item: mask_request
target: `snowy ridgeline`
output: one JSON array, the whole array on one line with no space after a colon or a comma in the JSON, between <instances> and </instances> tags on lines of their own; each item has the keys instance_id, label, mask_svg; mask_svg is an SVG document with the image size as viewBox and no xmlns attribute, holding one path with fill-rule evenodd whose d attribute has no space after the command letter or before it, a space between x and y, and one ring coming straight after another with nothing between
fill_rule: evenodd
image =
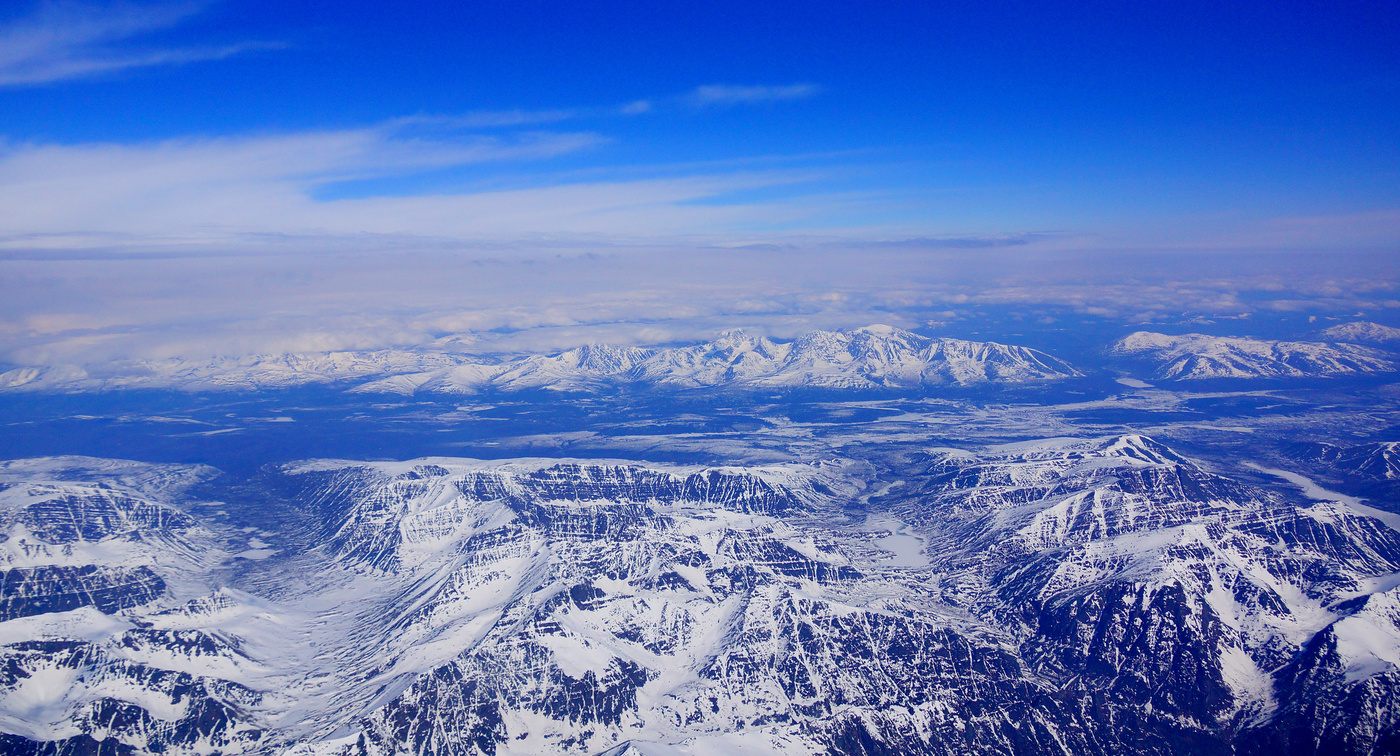
<instances>
[{"instance_id":1,"label":"snowy ridgeline","mask_svg":"<svg viewBox=\"0 0 1400 756\"><path fill-rule=\"evenodd\" d=\"M1174 336L1142 331L1131 334L1116 342L1109 352L1114 355L1146 360L1153 364L1154 378L1180 380L1222 378L1291 378L1328 377L1396 372L1400 367L1396 354L1375 347L1346 342L1345 338L1360 340L1364 329L1330 330L1323 334L1340 338L1334 342L1284 341L1191 334ZM1366 339L1378 343L1390 343L1383 339ZM1376 329L1385 328L1374 324L1350 324L1372 326Z\"/></svg>"},{"instance_id":2,"label":"snowy ridgeline","mask_svg":"<svg viewBox=\"0 0 1400 756\"><path fill-rule=\"evenodd\" d=\"M1144 436L1058 439L973 450L924 449L893 482L854 462L714 468L599 461L427 459L401 463L309 462L284 468L274 486L304 517L297 532L220 526L216 503L191 501L186 491L213 470L75 458L23 461L0 468L3 578L0 623L0 742L5 753L125 752L348 754L1090 753L1376 753L1394 749L1400 675L1400 519L1332 494L1287 471L1213 472ZM1262 488L1243 477L1292 480L1284 489Z\"/></svg>"},{"instance_id":3,"label":"snowy ridgeline","mask_svg":"<svg viewBox=\"0 0 1400 756\"><path fill-rule=\"evenodd\" d=\"M479 392L536 390L592 391L611 387L858 390L1034 384L1082 376L1081 370L1037 349L996 343L924 337L900 329L878 325L847 331L815 331L790 342L776 342L739 331L728 332L711 342L676 349L588 345L550 355L481 356L448 350L460 346L455 336L415 349L242 356L204 360L172 359L117 362L98 366L62 365L19 367L0 374L0 392L52 391L75 392L152 388L192 391L273 389L326 384L359 392L397 394L474 394ZM1394 350L1400 330L1371 323L1351 323L1321 332L1329 341L1271 341L1248 338L1137 332L1117 341L1104 353L1111 369L1146 362L1158 379L1331 377L1395 372L1400 366Z\"/></svg>"},{"instance_id":4,"label":"snowy ridgeline","mask_svg":"<svg viewBox=\"0 0 1400 756\"><path fill-rule=\"evenodd\" d=\"M175 388L189 390L274 388L317 383L356 384L361 391L408 394L419 392L459 394L491 389L514 391L530 389L585 390L612 385L639 385L684 388L731 386L775 388L905 388L926 385L970 385L989 382L1017 383L1058 379L1079 375L1074 369L1047 354L1022 347L944 338L931 339L883 325L842 332L815 331L791 342L779 343L734 330L709 343L690 347L661 349L591 345L548 356L530 355L488 360L461 354L428 350L352 352L231 358L200 362L173 359L108 365L99 370L73 366L19 368L0 375L0 389L80 391L125 388Z\"/></svg>"}]
</instances>

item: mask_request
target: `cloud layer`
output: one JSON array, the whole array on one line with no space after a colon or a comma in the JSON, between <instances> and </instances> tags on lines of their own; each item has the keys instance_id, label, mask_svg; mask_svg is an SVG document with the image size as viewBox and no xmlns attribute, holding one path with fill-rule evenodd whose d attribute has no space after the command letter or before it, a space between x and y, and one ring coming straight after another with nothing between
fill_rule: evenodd
<instances>
[{"instance_id":1,"label":"cloud layer","mask_svg":"<svg viewBox=\"0 0 1400 756\"><path fill-rule=\"evenodd\" d=\"M819 328L840 329L880 322L910 328L957 323L973 329L989 309L1015 310L1028 319L1078 316L1121 324L1185 322L1189 319L1254 317L1292 312L1391 319L1400 311L1400 281L1375 277L1375 257L1171 255L1038 252L1026 247L979 248L864 246L809 240L801 244L723 249L715 247L512 246L501 250L411 248L394 252L292 251L145 258L120 255L100 259L0 261L7 296L0 304L0 360L20 364L101 363L107 360L405 347L447 340L450 347L473 352L546 351L588 343L659 344L704 340L727 328L742 327L780 338Z\"/></svg>"}]
</instances>

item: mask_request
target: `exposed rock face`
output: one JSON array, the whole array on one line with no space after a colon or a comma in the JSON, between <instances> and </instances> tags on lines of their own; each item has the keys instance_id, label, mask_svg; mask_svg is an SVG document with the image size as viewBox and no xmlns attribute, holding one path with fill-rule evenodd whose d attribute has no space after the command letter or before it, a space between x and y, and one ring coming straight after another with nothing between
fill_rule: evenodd
<instances>
[{"instance_id":1,"label":"exposed rock face","mask_svg":"<svg viewBox=\"0 0 1400 756\"><path fill-rule=\"evenodd\" d=\"M26 491L26 495L40 500L21 509L8 519L23 526L33 537L50 544L68 544L99 541L116 535L134 535L144 531L155 532L185 530L195 526L194 520L181 511L103 487L89 488L35 486Z\"/></svg>"},{"instance_id":2,"label":"exposed rock face","mask_svg":"<svg viewBox=\"0 0 1400 756\"><path fill-rule=\"evenodd\" d=\"M161 578L146 565L131 569L91 565L78 567L56 566L12 569L0 572L0 621L46 613L67 611L91 605L104 613L110 614L129 607L149 603L164 592L165 586Z\"/></svg>"}]
</instances>

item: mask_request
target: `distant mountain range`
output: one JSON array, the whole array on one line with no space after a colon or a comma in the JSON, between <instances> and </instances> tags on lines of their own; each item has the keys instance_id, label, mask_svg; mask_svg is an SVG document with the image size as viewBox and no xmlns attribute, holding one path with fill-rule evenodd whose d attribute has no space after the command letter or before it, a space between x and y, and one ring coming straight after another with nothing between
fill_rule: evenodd
<instances>
[{"instance_id":1,"label":"distant mountain range","mask_svg":"<svg viewBox=\"0 0 1400 756\"><path fill-rule=\"evenodd\" d=\"M734 330L706 343L681 347L649 348L591 344L552 354L474 355L428 348L223 357L200 361L176 358L119 362L100 366L67 365L19 367L0 374L0 391L88 392L133 389L172 389L184 391L266 390L318 384L362 393L466 395L489 391L545 390L579 392L622 387L754 390L758 389L913 390L944 386L1028 385L1084 376L1080 369L1044 352L1023 346L923 336L890 326L876 325L845 331L814 331L784 343ZM1400 371L1400 354L1355 342L1400 344L1392 339L1400 330L1371 323L1350 323L1323 331L1336 342L1284 341L1198 334L1170 335L1139 330L1117 341L1106 351L1110 361L1146 363L1156 379L1175 380L1216 378L1263 379L1349 376Z\"/></svg>"},{"instance_id":2,"label":"distant mountain range","mask_svg":"<svg viewBox=\"0 0 1400 756\"><path fill-rule=\"evenodd\" d=\"M1067 364L1038 350L995 343L924 337L900 329L877 325L845 332L816 331L784 344L732 330L712 342L683 348L646 349L592 344L549 356L531 355L495 360L450 353L422 351L376 351L218 359L206 362L169 360L126 363L95 372L78 366L21 368L0 374L0 390L90 391L135 388L171 388L183 390L261 389L313 384L343 384L363 392L468 394L487 389L514 391L533 389L575 391L627 385L681 388L717 387L867 389L942 385L1013 384L1062 379L1081 375Z\"/></svg>"},{"instance_id":3,"label":"distant mountain range","mask_svg":"<svg viewBox=\"0 0 1400 756\"><path fill-rule=\"evenodd\" d=\"M1328 377L1393 372L1400 368L1396 355L1374 348L1350 343L1285 341L1189 334L1174 336L1140 330L1123 338L1110 347L1110 355L1143 360L1151 364L1156 379L1183 380L1223 378L1283 378Z\"/></svg>"}]
</instances>

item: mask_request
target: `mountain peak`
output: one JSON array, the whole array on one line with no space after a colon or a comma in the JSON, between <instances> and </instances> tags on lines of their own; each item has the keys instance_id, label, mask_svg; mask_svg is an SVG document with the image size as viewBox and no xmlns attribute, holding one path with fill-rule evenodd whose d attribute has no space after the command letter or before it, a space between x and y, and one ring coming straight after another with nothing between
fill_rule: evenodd
<instances>
[{"instance_id":1,"label":"mountain peak","mask_svg":"<svg viewBox=\"0 0 1400 756\"><path fill-rule=\"evenodd\" d=\"M874 324L862 327L853 330L852 333L864 333L883 338L888 338L897 336L903 338L914 336L911 332L900 328L884 324Z\"/></svg>"},{"instance_id":2,"label":"mountain peak","mask_svg":"<svg viewBox=\"0 0 1400 756\"><path fill-rule=\"evenodd\" d=\"M1112 439L1103 447L1102 452L1105 456L1115 456L1153 465L1162 465L1186 462L1185 459L1165 445L1147 436L1140 434L1124 434Z\"/></svg>"}]
</instances>

